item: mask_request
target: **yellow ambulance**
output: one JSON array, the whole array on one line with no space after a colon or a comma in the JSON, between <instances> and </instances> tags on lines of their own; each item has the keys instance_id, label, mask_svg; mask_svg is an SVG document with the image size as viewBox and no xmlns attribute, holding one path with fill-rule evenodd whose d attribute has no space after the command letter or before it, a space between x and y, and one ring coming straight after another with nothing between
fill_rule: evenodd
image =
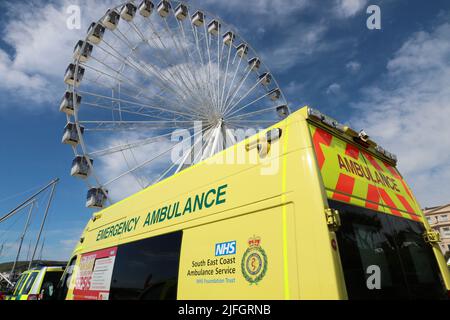
<instances>
[{"instance_id":1,"label":"yellow ambulance","mask_svg":"<svg viewBox=\"0 0 450 320\"><path fill-rule=\"evenodd\" d=\"M11 295L6 297L6 300L52 300L55 298L54 293L56 287L63 273L64 268L60 266L39 266L23 272L17 281L15 286Z\"/></svg>"},{"instance_id":2,"label":"yellow ambulance","mask_svg":"<svg viewBox=\"0 0 450 320\"><path fill-rule=\"evenodd\" d=\"M94 214L88 223L75 249L59 285L58 296L63 299L378 299L420 298L433 299L449 299L450 275L438 246L439 235L431 230L411 190L396 168L396 157L376 144L362 131L358 132L311 108L304 107L273 126L120 202Z\"/></svg>"}]
</instances>

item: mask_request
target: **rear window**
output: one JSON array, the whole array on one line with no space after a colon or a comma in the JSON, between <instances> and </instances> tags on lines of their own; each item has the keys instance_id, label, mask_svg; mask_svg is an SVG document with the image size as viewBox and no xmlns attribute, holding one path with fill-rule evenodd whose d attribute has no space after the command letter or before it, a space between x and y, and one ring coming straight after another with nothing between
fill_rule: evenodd
<instances>
[{"instance_id":1,"label":"rear window","mask_svg":"<svg viewBox=\"0 0 450 320\"><path fill-rule=\"evenodd\" d=\"M56 287L63 273L63 271L47 271L42 282L42 284L46 284L44 283L48 282L52 283L54 287Z\"/></svg>"},{"instance_id":2,"label":"rear window","mask_svg":"<svg viewBox=\"0 0 450 320\"><path fill-rule=\"evenodd\" d=\"M25 283L25 284L21 292L21 294L23 294L25 295L29 293L39 272L32 272Z\"/></svg>"},{"instance_id":3,"label":"rear window","mask_svg":"<svg viewBox=\"0 0 450 320\"><path fill-rule=\"evenodd\" d=\"M398 299L405 298L446 299L446 292L437 262L431 247L423 238L424 227L421 223L398 217L330 200L330 206L339 210L342 224L337 233L340 255L349 299ZM373 266L379 269L380 281L380 288L368 287L369 276L373 274Z\"/></svg>"}]
</instances>

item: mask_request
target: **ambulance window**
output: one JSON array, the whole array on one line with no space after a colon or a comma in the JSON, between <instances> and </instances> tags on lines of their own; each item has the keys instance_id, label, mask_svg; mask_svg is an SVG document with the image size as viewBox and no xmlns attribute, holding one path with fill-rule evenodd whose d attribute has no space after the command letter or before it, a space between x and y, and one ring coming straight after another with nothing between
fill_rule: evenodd
<instances>
[{"instance_id":1,"label":"ambulance window","mask_svg":"<svg viewBox=\"0 0 450 320\"><path fill-rule=\"evenodd\" d=\"M348 295L350 299L386 299L407 297L407 291L405 282L400 268L399 267L400 261L397 253L386 222L383 215L363 208L349 206L336 202L330 200L330 205L339 210L342 224L337 233L340 253ZM376 279L373 281L368 280L370 276L376 272L379 274L379 289L370 286L377 285ZM373 271L373 266L378 266L379 270Z\"/></svg>"},{"instance_id":2,"label":"ambulance window","mask_svg":"<svg viewBox=\"0 0 450 320\"><path fill-rule=\"evenodd\" d=\"M14 293L14 294L18 294L19 293L21 288L22 288L22 286L25 281L25 278L26 280L28 274L26 273L25 273L21 275L15 286Z\"/></svg>"},{"instance_id":3,"label":"ambulance window","mask_svg":"<svg viewBox=\"0 0 450 320\"><path fill-rule=\"evenodd\" d=\"M425 242L422 236L426 229L419 223L405 219L396 218L392 220L395 232L395 237L404 270L410 293L413 298L426 298L433 299L441 297L445 298L445 293L443 281L440 277L440 272L433 252L429 244Z\"/></svg>"},{"instance_id":4,"label":"ambulance window","mask_svg":"<svg viewBox=\"0 0 450 320\"><path fill-rule=\"evenodd\" d=\"M74 256L70 262L69 266L66 268L65 272L62 277L58 284L56 295L57 299L60 300L65 300L69 287L74 268L77 258L77 256Z\"/></svg>"},{"instance_id":5,"label":"ambulance window","mask_svg":"<svg viewBox=\"0 0 450 320\"><path fill-rule=\"evenodd\" d=\"M180 251L181 247L182 231L146 239L126 244L119 246L118 249L113 273L110 291L110 300L172 300L176 299Z\"/></svg>"},{"instance_id":6,"label":"ambulance window","mask_svg":"<svg viewBox=\"0 0 450 320\"><path fill-rule=\"evenodd\" d=\"M42 282L42 284L46 283L47 282L51 282L55 288L60 279L63 272L61 271L47 271Z\"/></svg>"},{"instance_id":7,"label":"ambulance window","mask_svg":"<svg viewBox=\"0 0 450 320\"><path fill-rule=\"evenodd\" d=\"M22 291L20 293L25 295L29 293L34 282L39 272L32 272L28 278Z\"/></svg>"},{"instance_id":8,"label":"ambulance window","mask_svg":"<svg viewBox=\"0 0 450 320\"><path fill-rule=\"evenodd\" d=\"M339 251L349 298L360 299L395 299L408 298L437 299L445 297L445 287L441 278L437 262L431 247L423 240L424 227L421 223L379 212L334 201L328 201L331 207L339 210L342 224L337 233ZM375 277L379 278L379 286L374 285L378 282ZM378 269L376 272L373 266Z\"/></svg>"}]
</instances>

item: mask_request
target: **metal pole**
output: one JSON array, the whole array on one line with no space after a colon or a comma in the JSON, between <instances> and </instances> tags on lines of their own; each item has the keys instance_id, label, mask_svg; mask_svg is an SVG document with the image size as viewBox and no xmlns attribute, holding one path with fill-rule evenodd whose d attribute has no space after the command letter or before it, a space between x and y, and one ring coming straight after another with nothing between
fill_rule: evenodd
<instances>
[{"instance_id":1,"label":"metal pole","mask_svg":"<svg viewBox=\"0 0 450 320\"><path fill-rule=\"evenodd\" d=\"M30 220L32 213L32 212L34 208L35 202L34 200L31 204L27 219L25 225L24 229L20 238L20 241L18 251L11 271L11 275L13 275L19 258L23 242L25 235L29 226Z\"/></svg>"},{"instance_id":2,"label":"metal pole","mask_svg":"<svg viewBox=\"0 0 450 320\"><path fill-rule=\"evenodd\" d=\"M37 239L34 249L33 254L30 260L29 264L28 269L30 269L39 243L42 232L48 213L54 194L55 188L58 181L58 179L54 181L53 184L51 192L47 205L45 212L40 228Z\"/></svg>"},{"instance_id":3,"label":"metal pole","mask_svg":"<svg viewBox=\"0 0 450 320\"><path fill-rule=\"evenodd\" d=\"M29 261L30 253L31 249L31 245L32 241L30 238L30 241L28 245L28 247L26 261Z\"/></svg>"},{"instance_id":4,"label":"metal pole","mask_svg":"<svg viewBox=\"0 0 450 320\"><path fill-rule=\"evenodd\" d=\"M41 261L42 261L43 248L44 248L45 241L45 237L44 236L43 241L41 247L40 252L38 256L38 260Z\"/></svg>"},{"instance_id":5,"label":"metal pole","mask_svg":"<svg viewBox=\"0 0 450 320\"><path fill-rule=\"evenodd\" d=\"M59 180L59 178L53 180L47 185L23 202L17 207L8 213L4 216L0 218L0 223L4 221L9 218L15 214L24 207L26 207L30 202L31 201L41 193L46 190L46 189L52 185L56 184Z\"/></svg>"}]
</instances>

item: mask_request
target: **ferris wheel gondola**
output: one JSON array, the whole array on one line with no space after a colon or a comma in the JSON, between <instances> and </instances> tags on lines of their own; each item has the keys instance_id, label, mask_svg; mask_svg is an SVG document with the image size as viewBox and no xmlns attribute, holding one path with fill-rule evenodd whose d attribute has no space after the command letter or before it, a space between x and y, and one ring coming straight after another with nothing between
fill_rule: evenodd
<instances>
[{"instance_id":1,"label":"ferris wheel gondola","mask_svg":"<svg viewBox=\"0 0 450 320\"><path fill-rule=\"evenodd\" d=\"M67 68L64 78L67 88L59 108L66 114L67 121L62 142L72 146L75 156L71 171L72 175L85 179L89 188L87 207L100 208L121 199L117 194L124 190L123 185L134 186L126 190L139 190L159 181L238 142L233 130L244 129L250 126L265 127L288 115L289 109L283 94L272 74L260 57L246 41L239 36L235 29L217 17L200 10L194 10L184 2L163 0L156 4L149 0L138 2L128 1L108 10L100 19L89 26L85 39L78 41L74 48L73 61ZM195 133L189 138L192 142L187 153L175 161L167 161L168 155L183 142L169 139L176 129L184 129ZM125 181L118 192L119 181ZM200 122L200 131L195 131L195 127Z\"/></svg>"}]
</instances>

